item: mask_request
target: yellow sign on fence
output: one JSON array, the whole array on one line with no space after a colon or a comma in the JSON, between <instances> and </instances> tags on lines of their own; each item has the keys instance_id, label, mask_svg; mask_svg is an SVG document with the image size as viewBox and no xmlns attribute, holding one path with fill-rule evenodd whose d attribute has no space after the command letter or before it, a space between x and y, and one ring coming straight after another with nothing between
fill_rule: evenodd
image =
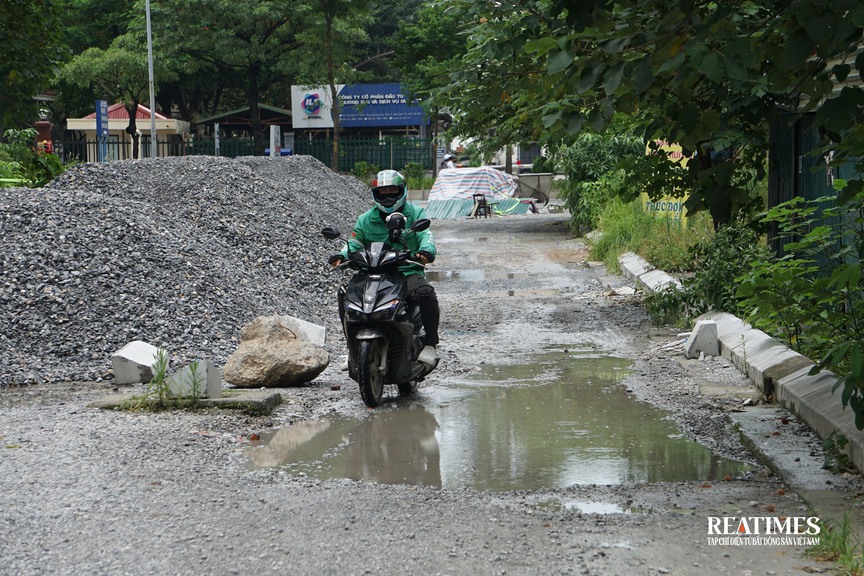
<instances>
[{"instance_id":1,"label":"yellow sign on fence","mask_svg":"<svg viewBox=\"0 0 864 576\"><path fill-rule=\"evenodd\" d=\"M675 197L667 196L655 201L649 199L648 195L644 193L642 195L644 208L657 216L680 222L682 227L686 227L687 224L684 206L687 196L679 197ZM682 167L686 167L689 157L684 156L682 147L677 144L670 144L666 141L657 141L659 149L664 150L669 158L679 163ZM646 155L654 152L647 146L646 146Z\"/></svg>"}]
</instances>

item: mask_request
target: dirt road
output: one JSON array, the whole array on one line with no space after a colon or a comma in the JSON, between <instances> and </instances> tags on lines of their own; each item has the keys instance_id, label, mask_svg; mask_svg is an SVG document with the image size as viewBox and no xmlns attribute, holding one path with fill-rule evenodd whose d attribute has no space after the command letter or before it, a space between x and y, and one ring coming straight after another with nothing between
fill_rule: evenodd
<instances>
[{"instance_id":1,"label":"dirt road","mask_svg":"<svg viewBox=\"0 0 864 576\"><path fill-rule=\"evenodd\" d=\"M285 401L269 418L222 413L133 414L89 409L86 404L106 391L95 385L0 390L0 533L0 574L596 574L705 574L803 574L831 568L804 556L802 545L724 545L709 541L710 518L807 518L812 514L793 491L759 464L730 429L723 414L756 392L737 372L720 361L686 362L672 349L663 349L673 336L650 325L637 298L605 294L625 281L588 262L583 244L567 235L567 215L542 214L503 218L434 222L440 257L430 269L443 308L441 366L422 385L416 397L367 411L348 376L338 371L339 357L313 385L284 391ZM668 409L679 436L696 439L720 456L747 464L750 472L728 479L672 481L611 481L526 489L480 490L452 479L455 472L473 467L451 453L444 410L464 405L465 383L489 366L530 366L540 353L574 348L632 361L627 375L601 393L617 390ZM416 441L426 470L437 466L438 482L407 479L389 484L340 478L320 479L315 475L362 438L379 440L360 451L382 450L380 414L436 415L437 429ZM296 473L284 466L284 453L275 455L270 465L255 465L253 455L264 450L249 438L305 428L288 443L294 446L321 440L347 419L360 424L321 449L309 472ZM627 416L609 412L599 417L624 430L630 428ZM496 432L519 427L513 414L501 414ZM487 451L495 455L507 445L489 442ZM589 460L567 470L599 467ZM498 382L498 396L508 396L507 386ZM593 512L573 503L596 503Z\"/></svg>"}]
</instances>

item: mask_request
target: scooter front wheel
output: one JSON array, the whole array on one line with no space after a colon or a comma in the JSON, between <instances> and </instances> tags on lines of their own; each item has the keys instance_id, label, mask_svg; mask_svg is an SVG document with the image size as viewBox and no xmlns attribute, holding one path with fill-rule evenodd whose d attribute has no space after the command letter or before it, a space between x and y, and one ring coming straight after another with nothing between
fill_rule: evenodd
<instances>
[{"instance_id":1,"label":"scooter front wheel","mask_svg":"<svg viewBox=\"0 0 864 576\"><path fill-rule=\"evenodd\" d=\"M382 340L377 339L373 340L363 340L359 342L357 363L358 381L361 397L368 407L376 407L381 403L386 376L381 370L386 354L386 346Z\"/></svg>"}]
</instances>

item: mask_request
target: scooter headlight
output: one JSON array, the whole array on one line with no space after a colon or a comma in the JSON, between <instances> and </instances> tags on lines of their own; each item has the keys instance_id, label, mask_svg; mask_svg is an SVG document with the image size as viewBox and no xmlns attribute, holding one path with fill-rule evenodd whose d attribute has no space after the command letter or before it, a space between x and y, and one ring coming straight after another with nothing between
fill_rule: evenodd
<instances>
[{"instance_id":1,"label":"scooter headlight","mask_svg":"<svg viewBox=\"0 0 864 576\"><path fill-rule=\"evenodd\" d=\"M393 300L383 303L374 310L370 316L370 320L387 320L395 316L398 312L402 303L402 299L393 299Z\"/></svg>"}]
</instances>

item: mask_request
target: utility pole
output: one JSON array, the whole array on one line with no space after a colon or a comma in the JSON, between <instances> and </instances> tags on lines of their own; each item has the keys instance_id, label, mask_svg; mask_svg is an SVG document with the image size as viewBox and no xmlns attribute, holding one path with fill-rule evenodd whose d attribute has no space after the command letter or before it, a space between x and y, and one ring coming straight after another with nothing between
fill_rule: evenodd
<instances>
[{"instance_id":1,"label":"utility pole","mask_svg":"<svg viewBox=\"0 0 864 576\"><path fill-rule=\"evenodd\" d=\"M152 41L150 5L150 0L146 0L145 5L146 15L146 19L148 55L149 96L151 127L151 151L150 156L155 159L158 155L158 148L156 122L154 77Z\"/></svg>"}]
</instances>

